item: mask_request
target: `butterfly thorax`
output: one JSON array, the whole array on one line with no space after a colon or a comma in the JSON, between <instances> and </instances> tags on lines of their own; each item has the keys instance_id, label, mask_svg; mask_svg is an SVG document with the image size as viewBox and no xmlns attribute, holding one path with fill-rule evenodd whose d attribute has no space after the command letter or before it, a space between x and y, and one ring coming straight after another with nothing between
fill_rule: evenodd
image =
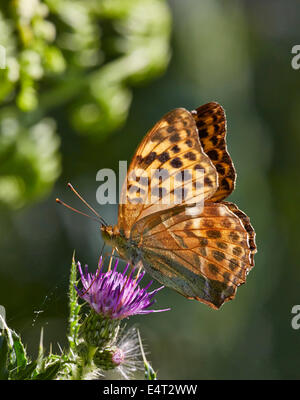
<instances>
[{"instance_id":1,"label":"butterfly thorax","mask_svg":"<svg viewBox=\"0 0 300 400\"><path fill-rule=\"evenodd\" d=\"M107 244L116 249L120 257L130 262L135 265L140 261L141 257L139 253L139 249L135 246L131 242L125 235L124 233L119 230L118 226L101 226L102 237Z\"/></svg>"}]
</instances>

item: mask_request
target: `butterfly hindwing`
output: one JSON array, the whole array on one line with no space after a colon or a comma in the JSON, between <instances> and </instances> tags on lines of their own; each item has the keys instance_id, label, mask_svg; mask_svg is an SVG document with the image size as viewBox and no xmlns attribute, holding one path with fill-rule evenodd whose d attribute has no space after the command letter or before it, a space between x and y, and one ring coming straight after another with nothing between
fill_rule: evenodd
<instances>
[{"instance_id":1,"label":"butterfly hindwing","mask_svg":"<svg viewBox=\"0 0 300 400\"><path fill-rule=\"evenodd\" d=\"M250 263L251 269L254 265L254 255L257 251L257 247L255 241L255 237L256 235L254 229L251 224L248 216L240 210L238 208L234 203L228 202L223 202L234 214L238 216L238 217L242 223L248 234L248 240L250 251Z\"/></svg>"},{"instance_id":2,"label":"butterfly hindwing","mask_svg":"<svg viewBox=\"0 0 300 400\"><path fill-rule=\"evenodd\" d=\"M178 207L149 216L137 222L132 229L131 239L139 248L142 243L143 264L145 268L152 276L165 285L174 289L186 297L196 299L209 305L214 308L218 308L226 301L232 299L235 295L237 287L245 282L247 274L253 265L253 250L254 238L248 232L243 222L236 213L230 210L226 203L217 203L206 201L201 215L195 216L188 215L184 206Z\"/></svg>"}]
</instances>

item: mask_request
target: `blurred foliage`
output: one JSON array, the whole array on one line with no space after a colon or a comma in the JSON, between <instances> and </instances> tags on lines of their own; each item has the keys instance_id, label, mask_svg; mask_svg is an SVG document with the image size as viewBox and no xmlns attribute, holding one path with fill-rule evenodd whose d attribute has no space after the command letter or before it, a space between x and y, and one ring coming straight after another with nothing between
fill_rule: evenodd
<instances>
[{"instance_id":1,"label":"blurred foliage","mask_svg":"<svg viewBox=\"0 0 300 400\"><path fill-rule=\"evenodd\" d=\"M101 139L118 128L125 122L132 99L131 86L145 82L163 72L169 60L170 15L164 0L15 0L0 6L0 43L6 50L6 58L7 68L0 70L0 101L2 105L0 116L0 204L14 208L18 208L48 192L61 172L61 155L59 149L60 140L56 128L55 117L50 116L54 109L64 108L65 116L70 123L72 132Z\"/></svg>"}]
</instances>

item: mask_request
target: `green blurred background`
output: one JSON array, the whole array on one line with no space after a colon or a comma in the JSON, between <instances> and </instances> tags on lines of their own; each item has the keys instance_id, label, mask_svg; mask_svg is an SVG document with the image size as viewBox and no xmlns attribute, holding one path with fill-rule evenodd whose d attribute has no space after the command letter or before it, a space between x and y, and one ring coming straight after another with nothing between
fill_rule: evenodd
<instances>
[{"instance_id":1,"label":"green blurred background","mask_svg":"<svg viewBox=\"0 0 300 400\"><path fill-rule=\"evenodd\" d=\"M158 293L156 308L172 307L170 312L132 318L127 323L136 323L139 327L151 360L161 379L298 379L300 375L300 331L291 328L292 306L300 303L300 268L297 259L300 190L299 183L300 70L293 70L291 48L300 43L299 32L300 4L292 0L265 1L251 0L13 0L0 5L0 44L6 48L7 68L0 71L0 303L6 307L8 325L20 333L31 355L36 355L40 330L43 325L46 346L52 343L55 352L66 344L67 292L69 270L73 249L80 261L95 269L101 246L99 225L72 213L55 203L56 196L82 209L82 205L65 186L69 180L111 224L117 223L117 206L96 204L96 172L102 168L112 168L118 173L118 160L129 160L146 132L163 114L176 107L191 109L210 101L220 102L226 110L228 123L228 146L238 173L237 187L230 199L249 215L257 234L258 253L255 258L256 266L248 276L247 284L238 289L236 298L217 311L195 301L190 301L168 289Z\"/></svg>"}]
</instances>

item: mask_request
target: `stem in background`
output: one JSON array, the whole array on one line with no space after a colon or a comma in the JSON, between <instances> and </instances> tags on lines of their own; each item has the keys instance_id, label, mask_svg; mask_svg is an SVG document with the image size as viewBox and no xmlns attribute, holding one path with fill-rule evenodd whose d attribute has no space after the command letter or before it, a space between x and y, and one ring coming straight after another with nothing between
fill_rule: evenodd
<instances>
[{"instance_id":1,"label":"stem in background","mask_svg":"<svg viewBox=\"0 0 300 400\"><path fill-rule=\"evenodd\" d=\"M77 293L75 287L76 282L77 284L77 267L75 261L75 251L73 254L71 269L69 288L69 326L68 339L71 351L76 352L76 347L78 336L80 315L79 314L81 306L79 306Z\"/></svg>"}]
</instances>

